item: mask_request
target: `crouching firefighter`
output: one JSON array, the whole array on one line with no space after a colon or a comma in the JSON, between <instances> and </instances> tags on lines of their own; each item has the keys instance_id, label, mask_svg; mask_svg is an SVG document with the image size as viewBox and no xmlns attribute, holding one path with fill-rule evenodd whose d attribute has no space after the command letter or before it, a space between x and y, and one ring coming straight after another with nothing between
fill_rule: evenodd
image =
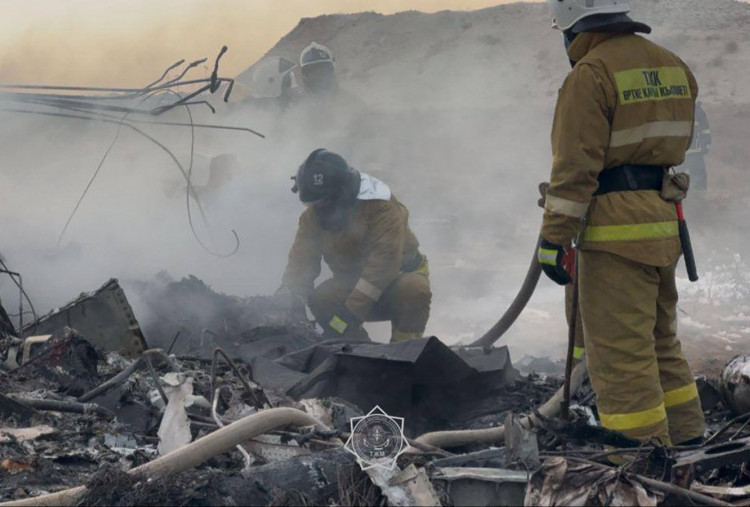
<instances>
[{"instance_id":1,"label":"crouching firefighter","mask_svg":"<svg viewBox=\"0 0 750 507\"><path fill-rule=\"evenodd\" d=\"M578 280L587 364L603 426L641 440L659 439L664 445L692 443L702 438L705 425L695 382L676 335L676 308L678 297L675 281L675 267L682 251L678 210L685 181L670 174L669 168L682 164L691 140L698 87L693 74L679 57L635 33L651 33L648 26L628 18L629 5L623 0L548 0L555 14L555 26L563 32L567 54L574 67L560 89L552 130L553 165L545 205L539 260L546 274L561 285L571 282L562 260L578 236Z\"/></svg>"},{"instance_id":2,"label":"crouching firefighter","mask_svg":"<svg viewBox=\"0 0 750 507\"><path fill-rule=\"evenodd\" d=\"M394 197L386 184L350 167L341 155L319 148L311 153L298 170L293 190L307 207L300 217L298 230L291 250L280 290L306 303L327 337L369 338L361 323L368 321L392 321L392 342L422 338L429 315L431 296L427 258L418 250L418 241L408 225L408 209ZM321 271L321 257L334 275L314 288L314 283Z\"/></svg>"}]
</instances>

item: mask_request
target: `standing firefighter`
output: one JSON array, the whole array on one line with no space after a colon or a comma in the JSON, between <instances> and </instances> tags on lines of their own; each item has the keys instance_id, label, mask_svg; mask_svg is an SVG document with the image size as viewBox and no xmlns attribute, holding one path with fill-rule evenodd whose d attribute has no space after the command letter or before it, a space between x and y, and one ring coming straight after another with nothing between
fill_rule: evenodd
<instances>
[{"instance_id":1,"label":"standing firefighter","mask_svg":"<svg viewBox=\"0 0 750 507\"><path fill-rule=\"evenodd\" d=\"M392 194L387 185L350 167L340 155L323 149L313 151L297 172L294 190L308 208L301 215L295 240L291 249L281 291L306 302L327 337L368 338L361 322L390 320L392 324L392 342L421 338L428 320L431 298L427 260L418 250L418 242L408 225L408 211ZM325 260L334 276L313 289L315 280L321 272L321 258Z\"/></svg>"},{"instance_id":2,"label":"standing firefighter","mask_svg":"<svg viewBox=\"0 0 750 507\"><path fill-rule=\"evenodd\" d=\"M553 167L546 199L539 259L546 274L560 285L571 282L562 259L576 237L580 246L578 269L581 308L587 362L603 426L641 440L658 438L666 445L688 443L703 437L704 420L694 380L676 335L676 303L675 267L681 251L675 202L667 201L666 190L674 190L668 168L681 164L691 140L697 84L689 68L674 54L634 33L651 33L648 26L628 18L629 6L624 0L547 0L554 12L555 27L563 31L567 52L573 66L560 91L552 129Z\"/></svg>"}]
</instances>

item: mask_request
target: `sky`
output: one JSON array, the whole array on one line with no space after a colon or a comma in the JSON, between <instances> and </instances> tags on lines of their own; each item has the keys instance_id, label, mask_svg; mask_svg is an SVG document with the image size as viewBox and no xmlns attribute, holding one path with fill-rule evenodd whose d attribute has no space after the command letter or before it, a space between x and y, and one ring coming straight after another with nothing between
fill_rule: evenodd
<instances>
[{"instance_id":1,"label":"sky","mask_svg":"<svg viewBox=\"0 0 750 507\"><path fill-rule=\"evenodd\" d=\"M510 2L506 0L158 0L29 0L18 2L0 0L4 12L0 20L0 82L73 85L134 86L148 82L170 64L182 58L191 61L207 56L211 61L223 44L230 49L222 61L222 74L234 76L252 64L297 24L300 18L325 14L376 11L386 14L407 10L431 12L447 9L472 10Z\"/></svg>"}]
</instances>

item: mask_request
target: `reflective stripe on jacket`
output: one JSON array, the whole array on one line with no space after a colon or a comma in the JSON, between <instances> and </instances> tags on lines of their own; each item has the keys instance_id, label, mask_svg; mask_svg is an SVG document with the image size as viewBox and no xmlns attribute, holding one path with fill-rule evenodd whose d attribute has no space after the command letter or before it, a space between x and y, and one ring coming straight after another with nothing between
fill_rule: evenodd
<instances>
[{"instance_id":1,"label":"reflective stripe on jacket","mask_svg":"<svg viewBox=\"0 0 750 507\"><path fill-rule=\"evenodd\" d=\"M674 54L642 37L631 34L581 33L571 44L568 51L570 58L577 63L560 89L552 131L553 166L544 219L542 234L548 241L565 246L580 232L582 220L586 216L587 227L583 234L581 248L608 251L645 264L663 266L675 262L681 253L674 204L663 201L655 190L617 192L592 197L598 186L597 177L602 170L625 164L639 164L670 167L682 164L692 137L695 101L698 89L694 76L686 65Z\"/></svg>"}]
</instances>

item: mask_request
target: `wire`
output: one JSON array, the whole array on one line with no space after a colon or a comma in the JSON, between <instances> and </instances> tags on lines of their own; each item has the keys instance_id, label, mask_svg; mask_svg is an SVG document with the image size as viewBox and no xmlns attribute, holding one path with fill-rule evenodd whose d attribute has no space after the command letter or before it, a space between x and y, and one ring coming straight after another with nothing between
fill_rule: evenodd
<instances>
[{"instance_id":1,"label":"wire","mask_svg":"<svg viewBox=\"0 0 750 507\"><path fill-rule=\"evenodd\" d=\"M119 123L120 117L101 112L89 110L84 110L77 107L66 105L57 105L53 106L44 104L36 104L45 107L53 107L64 110L72 111L92 116L86 118L74 115L68 116L63 114L44 111L38 111L8 108L0 108L0 111L24 114L31 114L66 117L96 121L112 120ZM260 138L265 139L265 135L255 130L245 127L222 125L193 123L192 125L187 123L164 121L136 119L129 118L127 123L138 124L147 124L163 126L187 127L246 132L250 133ZM200 103L196 102L189 105L196 105ZM207 104L205 101L200 104Z\"/></svg>"},{"instance_id":2,"label":"wire","mask_svg":"<svg viewBox=\"0 0 750 507\"><path fill-rule=\"evenodd\" d=\"M126 112L117 120L118 124L115 135L102 157L94 173L88 182L66 222L58 238L57 245L59 247L64 235L81 204L99 173L110 152L118 140L125 120L130 113L131 112ZM144 102L152 95L148 95L143 97L136 107L140 106Z\"/></svg>"},{"instance_id":3,"label":"wire","mask_svg":"<svg viewBox=\"0 0 750 507\"><path fill-rule=\"evenodd\" d=\"M92 185L99 173L106 159L119 138L123 124L121 123L118 127L115 135L110 144L104 153L96 169L87 184L70 214L63 228L58 237L57 246L59 246L71 222ZM125 113L122 118L124 120L129 113Z\"/></svg>"},{"instance_id":4,"label":"wire","mask_svg":"<svg viewBox=\"0 0 750 507\"><path fill-rule=\"evenodd\" d=\"M161 82L167 75L170 71L182 65L186 60L182 59L168 67L158 79L145 86L144 89L149 89L154 86Z\"/></svg>"},{"instance_id":5,"label":"wire","mask_svg":"<svg viewBox=\"0 0 750 507\"><path fill-rule=\"evenodd\" d=\"M192 184L192 174L194 159L195 137L195 129L191 127L191 139L189 165L186 180L186 212L190 229L196 241L206 252L214 256L226 258L235 254L239 249L240 243L239 238L235 230L231 229L233 235L235 240L235 246L228 254L222 254L211 250L201 239L194 226L190 204L191 192L203 220L210 234L210 227L197 194ZM186 110L188 115L190 125L194 124L192 113L188 104L183 104ZM168 91L179 96L178 92L169 89Z\"/></svg>"},{"instance_id":6,"label":"wire","mask_svg":"<svg viewBox=\"0 0 750 507\"><path fill-rule=\"evenodd\" d=\"M227 253L219 253L208 247L201 239L195 228L189 198L192 196L210 235L210 227L203 208L191 180L195 151L195 127L244 130L262 138L265 136L251 129L195 124L189 105L205 104L214 112L216 111L207 101L191 101L189 100L207 90L213 94L223 82L229 82L229 87L225 94L225 102L233 84L232 79L218 77L218 62L227 50L223 45L214 63L213 73L209 79L180 81L189 70L207 61L206 58L189 63L176 78L163 82L169 72L183 64L184 60L177 61L165 70L160 77L142 89L129 88L62 87L62 86L0 85L0 88L62 90L63 91L132 92L132 97L143 96L134 108L89 103L72 99L64 95L0 92L0 98L81 113L81 116L50 111L34 111L13 108L0 108L0 111L80 119L116 124L119 127L70 214L58 238L57 245L61 244L63 238L109 155L119 139L123 125L130 128L157 145L172 158L186 181L186 208L189 226L196 241L208 253L218 257L230 257L239 250L240 241L235 229L230 230L234 238L234 247ZM190 161L187 173L174 154L163 144L133 124L134 122L191 127ZM189 123L125 121L131 113L149 113L157 116L179 105L183 105L188 113ZM148 99L163 92L175 95L177 99L175 102L145 111L138 108ZM192 83L205 85L184 96L171 88ZM119 111L124 113L119 118L95 110Z\"/></svg>"},{"instance_id":7,"label":"wire","mask_svg":"<svg viewBox=\"0 0 750 507\"><path fill-rule=\"evenodd\" d=\"M34 306L28 294L21 284L13 276L9 276L14 283L19 289L21 293L28 303L30 307L34 320L34 332L37 333L38 323L38 317L35 310ZM0 265L5 271L10 272L10 271L4 260L0 255ZM18 333L22 334L23 330L19 328Z\"/></svg>"},{"instance_id":8,"label":"wire","mask_svg":"<svg viewBox=\"0 0 750 507\"><path fill-rule=\"evenodd\" d=\"M141 129L124 120L127 114L118 120L106 118L91 118L84 116L50 112L17 110L12 112L27 112L33 114L89 120L94 119L107 123L118 124L118 130L113 142L105 153L97 169L88 184L67 222L58 240L58 246L64 234L87 192L100 170L109 153L117 140L122 126L130 128L149 140L166 152L177 166L186 181L188 197L188 220L191 231L197 243L208 253L212 255L225 258L234 255L239 249L240 241L235 229L230 229L236 243L229 253L224 254L213 251L203 242L195 229L189 204L189 196L192 192L202 218L208 227L208 222L203 209L191 181L191 174L187 172L171 150ZM190 170L191 172L194 154L194 128L191 128L191 147ZM171 90L158 90L143 99L144 100L159 93L178 93ZM186 104L190 119L192 124L192 114Z\"/></svg>"},{"instance_id":9,"label":"wire","mask_svg":"<svg viewBox=\"0 0 750 507\"><path fill-rule=\"evenodd\" d=\"M186 74L189 70L207 61L207 58L203 58L198 60L194 61L187 65L185 69L175 78L171 80L169 80L162 84L162 86L171 85L180 81ZM153 83L153 85L157 84L158 83ZM150 86L146 88L152 88Z\"/></svg>"}]
</instances>

